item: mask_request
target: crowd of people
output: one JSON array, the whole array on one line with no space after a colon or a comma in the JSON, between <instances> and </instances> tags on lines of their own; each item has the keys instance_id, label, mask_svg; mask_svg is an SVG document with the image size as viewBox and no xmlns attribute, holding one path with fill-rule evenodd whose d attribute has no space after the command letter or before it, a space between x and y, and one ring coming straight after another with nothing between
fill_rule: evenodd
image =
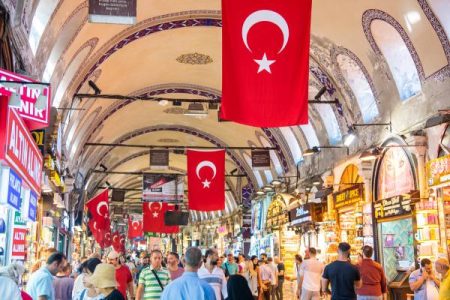
<instances>
[{"instance_id":1,"label":"crowd of people","mask_svg":"<svg viewBox=\"0 0 450 300\"><path fill-rule=\"evenodd\" d=\"M283 300L283 287L285 278L297 280L296 299L307 300L316 300L329 297L333 300L355 299L368 300L386 300L388 295L386 278L382 266L373 260L373 247L364 245L359 261L355 264L350 263L350 244L340 243L338 247L338 259L325 266L317 257L318 253L315 248L308 248L304 256L295 255L295 275L292 277L285 274L285 267L278 257L269 257L264 253L259 257L253 256L249 258L241 254L235 258L231 253L220 257L216 249L207 249L204 253L197 247L190 247L181 258L174 251L163 254L160 250L146 251L131 254L125 257L113 250L101 257L96 254L71 264L64 255L55 250L49 251L46 260L30 270L31 274L23 291L19 289L21 278L25 270L21 264L15 263L0 269L0 299L49 300L149 300L153 299L172 300ZM450 299L449 261L439 257L434 266L429 259L425 258L420 261L420 268L412 272L409 277L409 284L415 300L441 300Z\"/></svg>"}]
</instances>

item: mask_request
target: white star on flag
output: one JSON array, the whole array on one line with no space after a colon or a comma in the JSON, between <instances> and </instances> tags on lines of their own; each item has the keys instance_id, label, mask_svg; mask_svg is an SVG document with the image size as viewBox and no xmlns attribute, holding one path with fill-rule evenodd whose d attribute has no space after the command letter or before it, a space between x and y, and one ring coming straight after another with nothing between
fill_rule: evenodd
<instances>
[{"instance_id":1,"label":"white star on flag","mask_svg":"<svg viewBox=\"0 0 450 300\"><path fill-rule=\"evenodd\" d=\"M205 181L202 182L203 186L203 188L209 188L211 183L212 182L209 182L206 178Z\"/></svg>"},{"instance_id":2,"label":"white star on flag","mask_svg":"<svg viewBox=\"0 0 450 300\"><path fill-rule=\"evenodd\" d=\"M268 71L266 72L271 73L270 65L274 63L276 61L274 60L268 60L265 52L261 60L254 60L259 66L257 73L259 73L263 71Z\"/></svg>"},{"instance_id":3,"label":"white star on flag","mask_svg":"<svg viewBox=\"0 0 450 300\"><path fill-rule=\"evenodd\" d=\"M153 212L153 217L156 218L157 218L159 214L157 213L159 212Z\"/></svg>"}]
</instances>

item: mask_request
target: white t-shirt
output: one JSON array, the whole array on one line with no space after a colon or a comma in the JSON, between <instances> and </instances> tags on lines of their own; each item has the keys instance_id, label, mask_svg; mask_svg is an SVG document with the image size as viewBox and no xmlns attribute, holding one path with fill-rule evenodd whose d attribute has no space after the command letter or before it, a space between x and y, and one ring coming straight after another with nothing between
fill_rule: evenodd
<instances>
[{"instance_id":1,"label":"white t-shirt","mask_svg":"<svg viewBox=\"0 0 450 300\"><path fill-rule=\"evenodd\" d=\"M272 275L271 284L274 285L276 284L277 276L277 274L278 270L276 265L272 262L270 263L268 263L268 265L270 268L272 272Z\"/></svg>"},{"instance_id":2,"label":"white t-shirt","mask_svg":"<svg viewBox=\"0 0 450 300\"><path fill-rule=\"evenodd\" d=\"M315 292L320 291L321 285L321 279L324 268L323 263L318 260L313 258L302 261L300 268L299 276L303 276L302 289Z\"/></svg>"},{"instance_id":3,"label":"white t-shirt","mask_svg":"<svg viewBox=\"0 0 450 300\"><path fill-rule=\"evenodd\" d=\"M81 273L81 274L77 276L74 282L74 284L72 292L72 296L73 298L84 289L85 289L83 282L84 273Z\"/></svg>"},{"instance_id":4,"label":"white t-shirt","mask_svg":"<svg viewBox=\"0 0 450 300\"><path fill-rule=\"evenodd\" d=\"M433 280L427 280L426 283L426 290L427 300L438 300L439 298L439 293Z\"/></svg>"},{"instance_id":5,"label":"white t-shirt","mask_svg":"<svg viewBox=\"0 0 450 300\"><path fill-rule=\"evenodd\" d=\"M224 271L216 266L214 268L210 274L209 270L208 270L204 265L197 271L199 278L207 282L214 290L216 297L216 299L222 299L222 294L224 299L228 298L227 287L227 281L225 277Z\"/></svg>"}]
</instances>

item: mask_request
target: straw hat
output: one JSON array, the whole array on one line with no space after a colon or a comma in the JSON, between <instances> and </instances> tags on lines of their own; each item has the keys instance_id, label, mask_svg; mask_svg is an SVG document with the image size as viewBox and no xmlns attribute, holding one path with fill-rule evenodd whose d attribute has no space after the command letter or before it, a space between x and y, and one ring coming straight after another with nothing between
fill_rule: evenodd
<instances>
[{"instance_id":1,"label":"straw hat","mask_svg":"<svg viewBox=\"0 0 450 300\"><path fill-rule=\"evenodd\" d=\"M103 288L116 287L117 285L115 277L115 267L110 264L102 263L97 265L94 272L92 276L87 279L87 281L97 288Z\"/></svg>"}]
</instances>

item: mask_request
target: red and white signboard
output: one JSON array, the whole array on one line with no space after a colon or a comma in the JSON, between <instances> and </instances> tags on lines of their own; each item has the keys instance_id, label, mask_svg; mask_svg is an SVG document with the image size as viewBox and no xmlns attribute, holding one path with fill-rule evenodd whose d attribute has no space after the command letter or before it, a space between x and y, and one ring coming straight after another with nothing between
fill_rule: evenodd
<instances>
[{"instance_id":1,"label":"red and white signboard","mask_svg":"<svg viewBox=\"0 0 450 300\"><path fill-rule=\"evenodd\" d=\"M25 259L26 253L26 241L27 229L25 228L15 228L14 227L13 232L12 252L11 254L12 258L17 259Z\"/></svg>"},{"instance_id":2,"label":"red and white signboard","mask_svg":"<svg viewBox=\"0 0 450 300\"><path fill-rule=\"evenodd\" d=\"M17 172L23 180L35 193L39 195L41 190L42 169L43 165L43 158L41 153L28 129L16 110L9 107L5 97L0 97L0 160L4 160L13 170Z\"/></svg>"},{"instance_id":3,"label":"red and white signboard","mask_svg":"<svg viewBox=\"0 0 450 300\"><path fill-rule=\"evenodd\" d=\"M0 69L0 94L9 97L13 91L21 95L21 108L17 109L20 115L28 126L29 130L41 129L49 126L51 103L51 99L50 86L45 87L42 92L47 98L45 109L37 109L35 106L36 101L40 94L40 89L37 89L36 86L30 85L21 85L19 91L5 87L1 82L4 81L37 82L29 78Z\"/></svg>"}]
</instances>

